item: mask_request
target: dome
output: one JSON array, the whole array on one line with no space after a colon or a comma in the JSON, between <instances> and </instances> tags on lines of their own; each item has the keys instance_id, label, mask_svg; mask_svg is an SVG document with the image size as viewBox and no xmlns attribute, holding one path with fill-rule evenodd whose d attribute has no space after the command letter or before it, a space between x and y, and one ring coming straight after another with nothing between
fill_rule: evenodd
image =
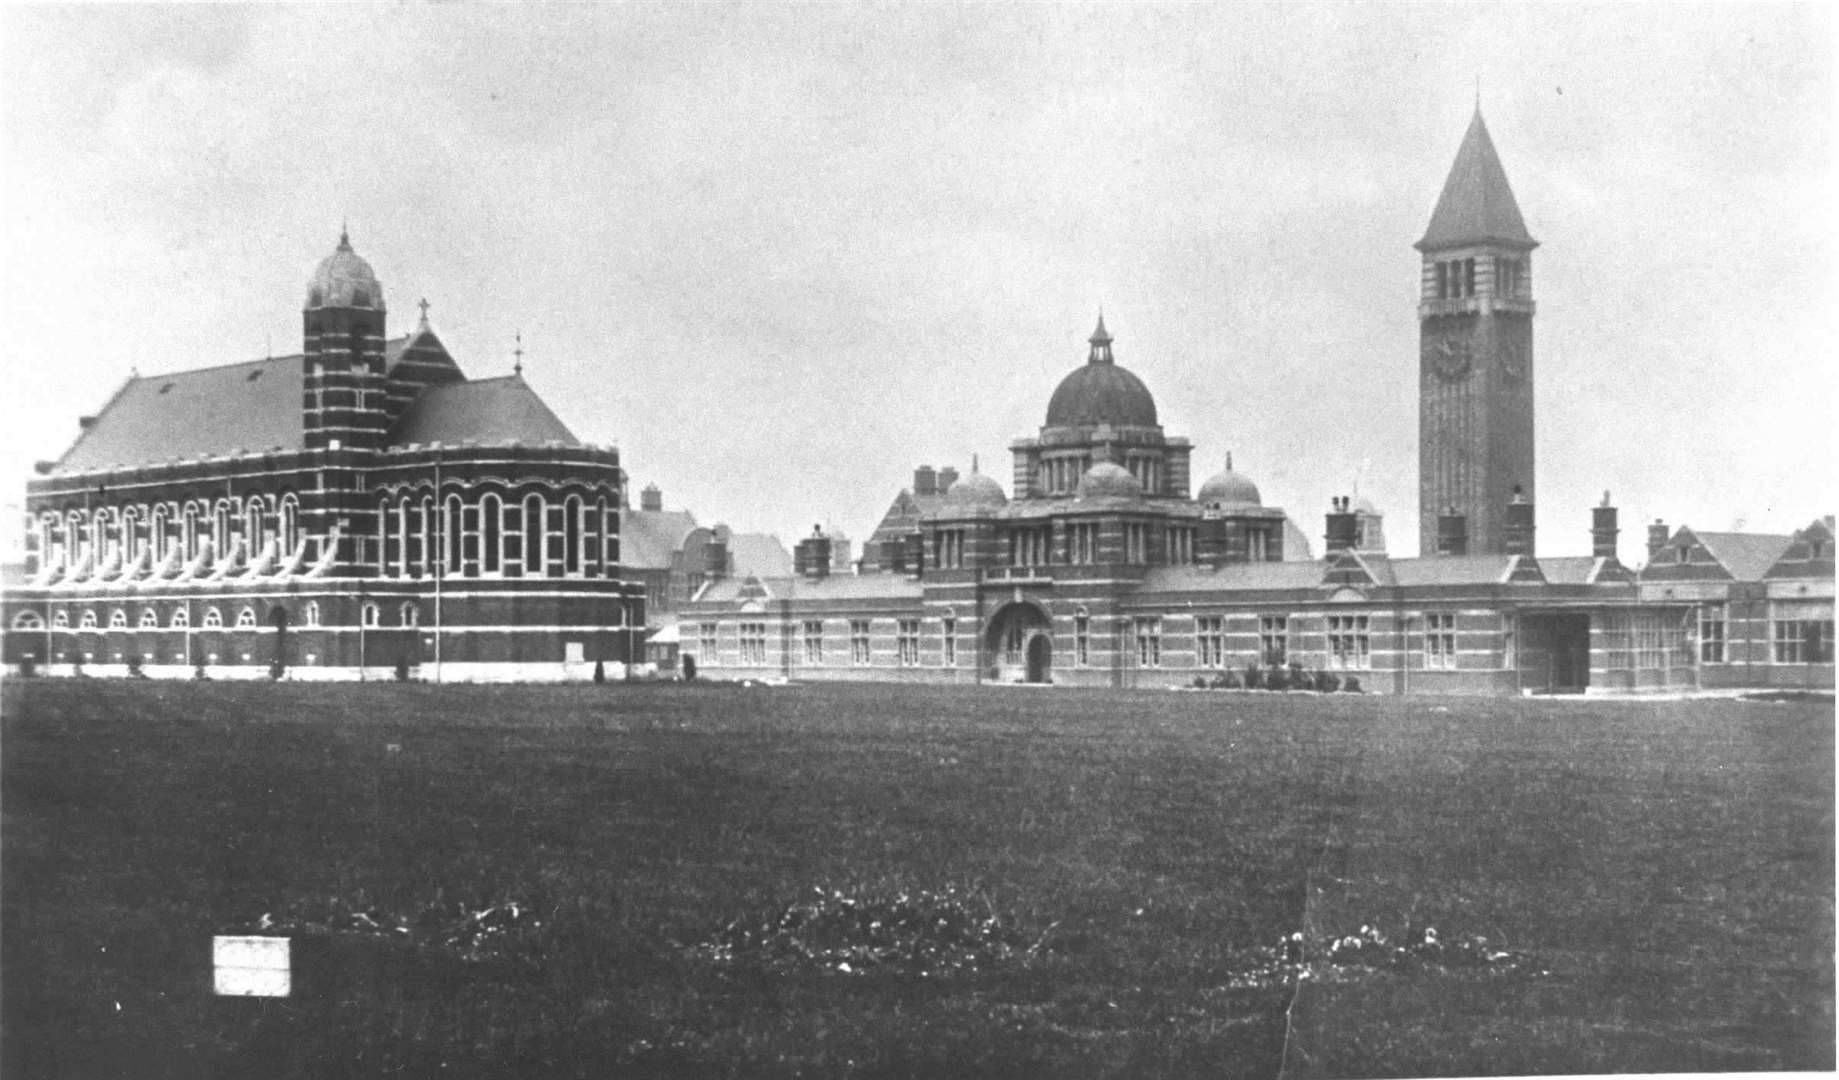
<instances>
[{"instance_id":1,"label":"dome","mask_svg":"<svg viewBox=\"0 0 1839 1080\"><path fill-rule=\"evenodd\" d=\"M1205 507L1258 507L1262 505L1260 492L1253 481L1244 475L1234 472L1229 457L1225 470L1207 479L1199 489L1195 499Z\"/></svg>"},{"instance_id":2,"label":"dome","mask_svg":"<svg viewBox=\"0 0 1839 1080\"><path fill-rule=\"evenodd\" d=\"M310 309L325 307L353 307L380 310L384 308L381 286L369 264L353 251L346 233L342 231L338 247L319 264L310 283L306 307Z\"/></svg>"},{"instance_id":3,"label":"dome","mask_svg":"<svg viewBox=\"0 0 1839 1080\"><path fill-rule=\"evenodd\" d=\"M975 510L999 508L1007 504L1007 498L1000 485L994 479L973 470L969 475L960 478L951 485L944 495L944 506L956 510L970 509Z\"/></svg>"},{"instance_id":4,"label":"dome","mask_svg":"<svg viewBox=\"0 0 1839 1080\"><path fill-rule=\"evenodd\" d=\"M1046 421L1048 427L1111 425L1153 427L1157 425L1156 407L1149 390L1137 376L1115 364L1111 350L1112 339L1105 329L1101 314L1096 331L1090 339L1091 352L1087 363L1067 375L1055 390L1050 400Z\"/></svg>"},{"instance_id":5,"label":"dome","mask_svg":"<svg viewBox=\"0 0 1839 1080\"><path fill-rule=\"evenodd\" d=\"M1145 493L1142 484L1126 469L1112 462L1101 462L1090 469L1081 477L1076 495L1081 499L1106 498L1140 498Z\"/></svg>"}]
</instances>

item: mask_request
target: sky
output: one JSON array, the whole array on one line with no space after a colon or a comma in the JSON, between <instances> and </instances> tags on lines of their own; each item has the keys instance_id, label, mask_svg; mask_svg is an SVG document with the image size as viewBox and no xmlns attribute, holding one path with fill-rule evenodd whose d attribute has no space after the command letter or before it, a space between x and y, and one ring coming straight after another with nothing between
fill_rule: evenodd
<instances>
[{"instance_id":1,"label":"sky","mask_svg":"<svg viewBox=\"0 0 1839 1080\"><path fill-rule=\"evenodd\" d=\"M1833 29L1823 5L1566 5L752 4L683 5L14 6L0 8L0 197L4 239L0 500L15 522L33 461L58 457L125 378L298 352L306 282L343 224L382 281L393 334L411 328L426 297L433 326L471 378L507 374L521 333L526 378L584 441L617 445L634 488L656 483L667 507L794 541L820 521L862 540L918 465L979 467L1009 486L1012 441L1038 433L1053 387L1080 363L1101 306L1121 364L1147 382L1167 433L1193 441L1195 487L1227 456L1319 544L1330 497L1357 491L1384 510L1393 553L1415 552L1419 253L1414 251L1478 99L1533 236L1540 553L1587 554L1590 509L1608 488L1622 511L1622 558L1639 562L1645 522L1786 532L1834 510L1832 169Z\"/></svg>"}]
</instances>

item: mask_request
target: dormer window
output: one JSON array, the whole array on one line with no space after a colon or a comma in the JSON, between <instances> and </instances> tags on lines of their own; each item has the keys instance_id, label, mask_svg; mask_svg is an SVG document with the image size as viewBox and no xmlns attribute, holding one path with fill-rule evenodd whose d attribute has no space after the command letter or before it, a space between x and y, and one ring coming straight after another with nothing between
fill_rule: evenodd
<instances>
[{"instance_id":1,"label":"dormer window","mask_svg":"<svg viewBox=\"0 0 1839 1080\"><path fill-rule=\"evenodd\" d=\"M1689 559L1689 546L1681 544L1675 549L1675 562L1682 565L1688 563Z\"/></svg>"}]
</instances>

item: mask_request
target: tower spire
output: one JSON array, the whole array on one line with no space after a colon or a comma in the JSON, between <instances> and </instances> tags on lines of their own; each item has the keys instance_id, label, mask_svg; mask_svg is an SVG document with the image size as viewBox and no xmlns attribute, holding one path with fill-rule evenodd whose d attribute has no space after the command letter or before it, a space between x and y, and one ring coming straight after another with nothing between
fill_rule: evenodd
<instances>
[{"instance_id":1,"label":"tower spire","mask_svg":"<svg viewBox=\"0 0 1839 1080\"><path fill-rule=\"evenodd\" d=\"M1444 185L1424 237L1415 246L1424 251L1484 242L1500 242L1530 249L1537 245L1527 230L1505 172L1477 106Z\"/></svg>"},{"instance_id":2,"label":"tower spire","mask_svg":"<svg viewBox=\"0 0 1839 1080\"><path fill-rule=\"evenodd\" d=\"M1092 336L1088 339L1091 349L1088 360L1089 363L1113 363L1111 344L1113 339L1106 329L1101 306L1099 311L1097 324Z\"/></svg>"},{"instance_id":3,"label":"tower spire","mask_svg":"<svg viewBox=\"0 0 1839 1080\"><path fill-rule=\"evenodd\" d=\"M348 235L348 219L341 219L341 232L337 250L347 251L351 250L351 246Z\"/></svg>"}]
</instances>

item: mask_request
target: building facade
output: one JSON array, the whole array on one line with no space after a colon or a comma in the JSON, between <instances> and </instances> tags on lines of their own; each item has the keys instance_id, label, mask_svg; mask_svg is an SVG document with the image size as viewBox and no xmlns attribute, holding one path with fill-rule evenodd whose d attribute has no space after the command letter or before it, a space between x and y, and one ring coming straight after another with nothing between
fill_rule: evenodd
<instances>
[{"instance_id":1,"label":"building facade","mask_svg":"<svg viewBox=\"0 0 1839 1080\"><path fill-rule=\"evenodd\" d=\"M381 283L343 235L308 283L300 354L129 379L96 416L83 418L74 444L27 486L26 574L4 598L6 661L49 671L213 677L540 679L586 677L597 662L620 663L636 648L632 627L643 625L643 595L621 573L619 523L624 481L617 450L577 440L520 376L469 380L428 323L426 302L414 332L391 339Z\"/></svg>"}]
</instances>

